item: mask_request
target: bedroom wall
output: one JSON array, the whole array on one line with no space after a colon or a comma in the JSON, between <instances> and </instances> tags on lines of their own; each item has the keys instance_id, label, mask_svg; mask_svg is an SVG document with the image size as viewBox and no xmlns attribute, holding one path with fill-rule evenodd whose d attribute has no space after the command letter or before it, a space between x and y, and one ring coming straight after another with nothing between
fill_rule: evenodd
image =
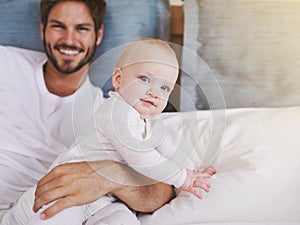
<instances>
[{"instance_id":1,"label":"bedroom wall","mask_svg":"<svg viewBox=\"0 0 300 225\"><path fill-rule=\"evenodd\" d=\"M300 51L300 2L293 0L245 0L241 1L237 0L186 0L184 7L184 47L186 51L183 55L183 66L186 73L182 75L181 84L186 96L181 95L180 110L246 107L278 107L300 105L300 69L299 65Z\"/></svg>"}]
</instances>

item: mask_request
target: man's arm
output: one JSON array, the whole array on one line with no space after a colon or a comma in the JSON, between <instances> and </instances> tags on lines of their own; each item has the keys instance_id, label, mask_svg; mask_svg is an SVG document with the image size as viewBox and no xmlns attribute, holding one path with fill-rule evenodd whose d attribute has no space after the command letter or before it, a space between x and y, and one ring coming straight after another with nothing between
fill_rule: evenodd
<instances>
[{"instance_id":1,"label":"man's arm","mask_svg":"<svg viewBox=\"0 0 300 225\"><path fill-rule=\"evenodd\" d=\"M175 192L172 186L162 183L157 183L152 185L135 187L133 186L128 186L121 189L116 190L113 192L120 200L124 202L132 209L136 211L148 213L153 212L168 202L175 197Z\"/></svg>"},{"instance_id":2,"label":"man's arm","mask_svg":"<svg viewBox=\"0 0 300 225\"><path fill-rule=\"evenodd\" d=\"M92 202L98 199L104 195L111 192L118 197L132 209L143 212L151 212L155 210L171 200L175 195L172 187L166 184L158 183L139 174L127 166L111 161L101 161L97 162L86 162L70 163L57 166L46 175L38 182L35 197L35 201L33 209L36 213L42 206L54 201L57 202L44 211L44 218L47 219L66 208L73 206L87 204Z\"/></svg>"}]
</instances>

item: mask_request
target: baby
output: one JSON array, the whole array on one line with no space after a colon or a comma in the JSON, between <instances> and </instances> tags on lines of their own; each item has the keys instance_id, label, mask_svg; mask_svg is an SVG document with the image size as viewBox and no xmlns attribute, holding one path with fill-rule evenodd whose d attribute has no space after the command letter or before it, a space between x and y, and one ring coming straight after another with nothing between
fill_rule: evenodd
<instances>
[{"instance_id":1,"label":"baby","mask_svg":"<svg viewBox=\"0 0 300 225\"><path fill-rule=\"evenodd\" d=\"M129 44L124 50L119 59L113 74L112 81L116 92L110 93L110 99L104 103L96 115L95 122L98 130L108 139L124 162L137 171L155 180L173 185L177 188L190 192L199 198L201 198L198 188L208 191L209 184L206 178L208 178L215 173L214 168L208 167L205 171L182 169L177 165L168 159L176 149L172 142L166 133L164 127L156 125L153 118L162 112L166 106L170 95L175 85L178 75L178 62L175 53L169 45L161 40L153 39L144 39Z\"/></svg>"}]
</instances>

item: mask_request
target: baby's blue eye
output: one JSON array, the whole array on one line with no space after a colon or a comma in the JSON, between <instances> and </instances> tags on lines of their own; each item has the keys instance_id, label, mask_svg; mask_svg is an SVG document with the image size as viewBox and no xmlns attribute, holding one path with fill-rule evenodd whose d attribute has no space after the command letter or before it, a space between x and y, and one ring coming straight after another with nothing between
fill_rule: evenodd
<instances>
[{"instance_id":1,"label":"baby's blue eye","mask_svg":"<svg viewBox=\"0 0 300 225\"><path fill-rule=\"evenodd\" d=\"M165 86L161 86L161 89L164 91L168 91L169 93L170 89L168 86L164 85Z\"/></svg>"},{"instance_id":2,"label":"baby's blue eye","mask_svg":"<svg viewBox=\"0 0 300 225\"><path fill-rule=\"evenodd\" d=\"M141 76L140 79L141 80L144 82L149 83L150 79L146 76Z\"/></svg>"}]
</instances>

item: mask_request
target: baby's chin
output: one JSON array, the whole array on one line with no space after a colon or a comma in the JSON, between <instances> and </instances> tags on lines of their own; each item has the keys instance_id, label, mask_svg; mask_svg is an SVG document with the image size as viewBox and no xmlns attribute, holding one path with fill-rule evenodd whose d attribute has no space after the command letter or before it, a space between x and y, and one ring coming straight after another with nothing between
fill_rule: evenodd
<instances>
[{"instance_id":1,"label":"baby's chin","mask_svg":"<svg viewBox=\"0 0 300 225\"><path fill-rule=\"evenodd\" d=\"M156 113L143 112L139 112L141 120L142 119L147 119L152 118L156 115L158 114Z\"/></svg>"},{"instance_id":2,"label":"baby's chin","mask_svg":"<svg viewBox=\"0 0 300 225\"><path fill-rule=\"evenodd\" d=\"M155 117L161 113L155 113L151 114L147 113L140 113L140 118L143 119L150 119L154 117Z\"/></svg>"},{"instance_id":3,"label":"baby's chin","mask_svg":"<svg viewBox=\"0 0 300 225\"><path fill-rule=\"evenodd\" d=\"M140 114L141 116L140 115L141 119L148 119L153 117L155 115L146 115Z\"/></svg>"},{"instance_id":4,"label":"baby's chin","mask_svg":"<svg viewBox=\"0 0 300 225\"><path fill-rule=\"evenodd\" d=\"M138 104L136 104L132 107L140 114L140 118L143 119L147 119L152 118L161 113L163 110L153 107L154 108L147 107L149 108L145 107L144 107Z\"/></svg>"}]
</instances>

